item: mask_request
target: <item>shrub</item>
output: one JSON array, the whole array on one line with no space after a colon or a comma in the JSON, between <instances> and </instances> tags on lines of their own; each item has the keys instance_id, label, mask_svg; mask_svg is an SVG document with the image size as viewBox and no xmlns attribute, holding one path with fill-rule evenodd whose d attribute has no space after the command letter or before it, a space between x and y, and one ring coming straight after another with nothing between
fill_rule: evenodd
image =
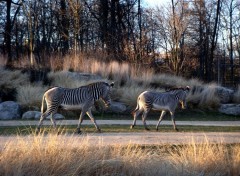
<instances>
[{"instance_id":1,"label":"shrub","mask_svg":"<svg viewBox=\"0 0 240 176\"><path fill-rule=\"evenodd\" d=\"M0 69L0 99L2 99L2 101L13 100L15 100L16 96L16 92L19 87L28 83L29 83L29 79L27 75L28 74L22 74L21 71L18 70L12 71L1 68Z\"/></svg>"}]
</instances>

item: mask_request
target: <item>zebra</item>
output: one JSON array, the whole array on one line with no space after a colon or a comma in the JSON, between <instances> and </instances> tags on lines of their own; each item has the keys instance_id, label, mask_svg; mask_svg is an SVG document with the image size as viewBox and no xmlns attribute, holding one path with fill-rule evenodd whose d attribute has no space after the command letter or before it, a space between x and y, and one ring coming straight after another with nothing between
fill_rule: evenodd
<instances>
[{"instance_id":1,"label":"zebra","mask_svg":"<svg viewBox=\"0 0 240 176\"><path fill-rule=\"evenodd\" d=\"M100 99L104 102L105 106L107 107L111 104L111 100L110 95L111 89L114 85L114 83L109 84L105 82L97 82L87 85L72 89L59 87L54 87L46 91L43 96L42 100L41 115L39 123L36 130L36 133L38 133L43 123L43 120L51 114L50 118L52 122L54 128L56 128L56 122L54 118L54 113L55 115L59 107L60 108L67 110L72 110L81 109L81 111L77 128L76 132L79 134L81 133L80 127L83 120L84 115L87 114L88 116L95 126L95 127L99 132L101 131L94 118L92 114L91 109L96 101ZM44 108L44 99L45 100L47 105L47 109L43 114Z\"/></svg>"},{"instance_id":2,"label":"zebra","mask_svg":"<svg viewBox=\"0 0 240 176\"><path fill-rule=\"evenodd\" d=\"M165 92L146 91L142 93L138 96L136 109L133 111L133 115L134 119L132 125L130 126L131 130L136 124L136 120L140 113L142 113L142 119L145 130L149 130L149 129L146 124L146 119L147 115L151 109L155 110L159 110L162 111L158 122L156 126L156 130L158 131L158 129L159 125L167 111L171 112L170 113L174 129L174 130L179 131L176 127L175 118L174 116L175 110L179 102L180 102L182 109L186 109L186 97L189 91L190 91L190 87L188 86L184 88L181 88L171 89Z\"/></svg>"}]
</instances>

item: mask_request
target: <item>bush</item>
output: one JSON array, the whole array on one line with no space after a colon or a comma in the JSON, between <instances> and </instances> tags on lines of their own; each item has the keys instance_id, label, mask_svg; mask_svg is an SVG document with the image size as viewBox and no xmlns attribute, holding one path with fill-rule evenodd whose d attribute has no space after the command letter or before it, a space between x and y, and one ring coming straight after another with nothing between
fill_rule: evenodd
<instances>
[{"instance_id":1,"label":"bush","mask_svg":"<svg viewBox=\"0 0 240 176\"><path fill-rule=\"evenodd\" d=\"M21 71L17 70L14 71L6 70L2 68L0 68L0 99L3 101L11 100L15 100L16 98L16 93L18 88L25 84L29 83L29 78L27 74L22 74Z\"/></svg>"}]
</instances>

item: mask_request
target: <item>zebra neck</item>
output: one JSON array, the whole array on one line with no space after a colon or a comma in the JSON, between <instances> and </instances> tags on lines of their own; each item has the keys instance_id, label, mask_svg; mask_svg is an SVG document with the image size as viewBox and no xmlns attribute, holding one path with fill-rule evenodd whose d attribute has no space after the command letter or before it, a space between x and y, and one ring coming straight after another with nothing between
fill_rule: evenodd
<instances>
[{"instance_id":1,"label":"zebra neck","mask_svg":"<svg viewBox=\"0 0 240 176\"><path fill-rule=\"evenodd\" d=\"M90 91L94 100L96 100L100 99L101 91L100 89L91 89Z\"/></svg>"}]
</instances>

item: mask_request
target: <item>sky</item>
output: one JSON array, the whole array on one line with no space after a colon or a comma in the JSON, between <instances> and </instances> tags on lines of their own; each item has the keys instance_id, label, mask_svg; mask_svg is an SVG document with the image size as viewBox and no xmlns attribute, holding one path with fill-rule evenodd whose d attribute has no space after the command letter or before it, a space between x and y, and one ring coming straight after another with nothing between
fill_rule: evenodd
<instances>
[{"instance_id":1,"label":"sky","mask_svg":"<svg viewBox=\"0 0 240 176\"><path fill-rule=\"evenodd\" d=\"M166 3L170 3L172 1L170 0L143 0L143 4L149 7L154 7L159 6Z\"/></svg>"}]
</instances>

